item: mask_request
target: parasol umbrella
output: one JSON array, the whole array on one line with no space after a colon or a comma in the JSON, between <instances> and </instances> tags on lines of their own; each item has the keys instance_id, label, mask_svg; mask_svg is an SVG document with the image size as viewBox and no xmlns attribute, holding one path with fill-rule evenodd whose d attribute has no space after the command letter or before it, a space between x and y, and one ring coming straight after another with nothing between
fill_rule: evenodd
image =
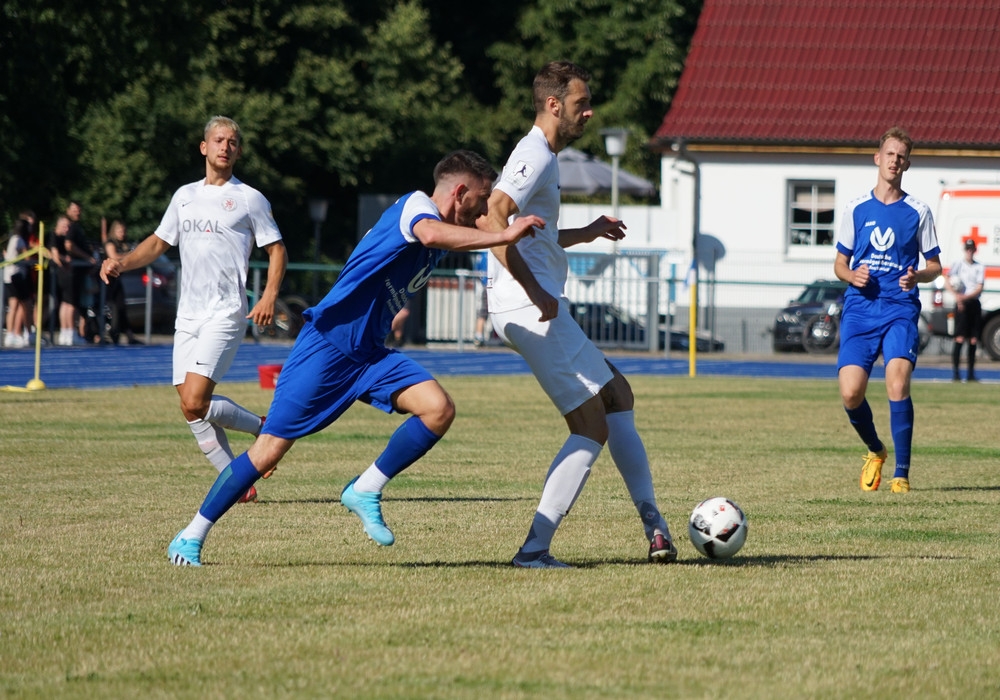
<instances>
[{"instance_id":1,"label":"parasol umbrella","mask_svg":"<svg viewBox=\"0 0 1000 700\"><path fill-rule=\"evenodd\" d=\"M558 153L561 192L565 194L578 194L591 195L605 192L610 193L612 189L612 166L579 150L566 147ZM618 188L620 193L636 196L655 196L656 188L653 183L632 173L619 169L618 174Z\"/></svg>"}]
</instances>

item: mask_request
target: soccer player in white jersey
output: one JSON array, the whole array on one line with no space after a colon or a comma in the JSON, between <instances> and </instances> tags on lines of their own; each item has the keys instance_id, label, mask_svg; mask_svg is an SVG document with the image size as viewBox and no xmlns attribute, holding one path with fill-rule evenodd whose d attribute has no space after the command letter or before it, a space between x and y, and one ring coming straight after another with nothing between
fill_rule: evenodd
<instances>
[{"instance_id":1,"label":"soccer player in white jersey","mask_svg":"<svg viewBox=\"0 0 1000 700\"><path fill-rule=\"evenodd\" d=\"M912 140L903 129L891 128L882 135L874 161L879 171L874 189L849 203L841 220L836 244L835 275L850 286L845 293L841 319L838 376L841 398L852 426L868 448L860 479L861 491L877 491L887 451L876 430L866 391L871 371L880 352L883 358L896 465L890 491L903 494L910 490L909 475L914 414L909 388L919 346L918 322L921 306L916 285L934 280L941 273L940 252L930 207L902 190L902 175L909 168ZM926 267L918 269L921 254Z\"/></svg>"},{"instance_id":2,"label":"soccer player in white jersey","mask_svg":"<svg viewBox=\"0 0 1000 700\"><path fill-rule=\"evenodd\" d=\"M274 318L274 306L288 261L285 247L266 198L261 193L233 176L233 169L242 153L242 134L235 120L217 115L207 122L199 151L205 156L205 178L177 189L157 229L128 254L117 260L107 259L102 263L101 276L105 282L125 271L145 267L172 247L178 245L181 259L181 282L175 326L173 357L173 383L178 391L182 412L204 455L221 472L233 459L225 428L257 435L264 419L224 396L214 394L215 388L231 365L247 330L247 318L259 325L268 325ZM266 250L269 260L266 288L249 314L245 281L254 244ZM243 503L257 499L255 487L242 494Z\"/></svg>"},{"instance_id":3,"label":"soccer player in white jersey","mask_svg":"<svg viewBox=\"0 0 1000 700\"><path fill-rule=\"evenodd\" d=\"M634 424L634 396L627 380L586 336L569 312L563 289L569 272L565 247L602 238L618 241L624 237L624 223L604 215L582 229L558 229L560 198L557 152L581 136L592 113L588 73L570 62L550 62L534 78L533 99L536 115L533 127L514 149L490 198L488 218L479 222L481 227L498 230L517 217L539 215L548 225L534 236L512 245L491 248L487 291L491 320L501 339L524 357L540 384L567 422L570 434L548 470L541 498L525 541L512 561L515 566L531 568L567 568L548 552L553 535L579 495L605 442L639 513L648 544L648 561L662 563L674 561L677 555L666 523L657 506L646 450Z\"/></svg>"},{"instance_id":4,"label":"soccer player in white jersey","mask_svg":"<svg viewBox=\"0 0 1000 700\"><path fill-rule=\"evenodd\" d=\"M392 434L384 451L364 472L350 481L341 493L341 503L359 517L366 534L382 547L392 545L396 539L382 518L381 493L388 482L431 449L449 429L456 412L451 398L423 367L385 342L396 314L426 283L446 251L468 251L516 241L546 224L539 217L525 217L496 234L475 229L477 218L485 213L495 170L479 155L469 151L454 151L435 166L433 194L413 191L388 208L355 248L330 292L315 306L304 311L304 325L283 367L262 432L249 450L236 458L219 476L192 521L168 546L168 558L176 565L200 566L202 546L210 529L262 475L274 469L296 440L331 426L356 400L387 412L412 413Z\"/></svg>"}]
</instances>

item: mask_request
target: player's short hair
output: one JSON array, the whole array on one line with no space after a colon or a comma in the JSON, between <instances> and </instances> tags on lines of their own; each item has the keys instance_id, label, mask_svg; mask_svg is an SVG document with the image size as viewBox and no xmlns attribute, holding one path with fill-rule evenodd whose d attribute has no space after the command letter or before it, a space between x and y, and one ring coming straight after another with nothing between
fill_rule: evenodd
<instances>
[{"instance_id":1,"label":"player's short hair","mask_svg":"<svg viewBox=\"0 0 1000 700\"><path fill-rule=\"evenodd\" d=\"M880 137L879 144L879 151L888 139L895 139L901 142L906 146L908 157L912 152L913 144L913 140L905 130L900 127L891 127Z\"/></svg>"},{"instance_id":2,"label":"player's short hair","mask_svg":"<svg viewBox=\"0 0 1000 700\"><path fill-rule=\"evenodd\" d=\"M470 174L491 183L497 178L497 173L487 160L478 153L468 150L456 150L443 157L434 168L433 177L436 186L442 178L450 175L463 174Z\"/></svg>"},{"instance_id":3,"label":"player's short hair","mask_svg":"<svg viewBox=\"0 0 1000 700\"><path fill-rule=\"evenodd\" d=\"M578 79L585 83L590 82L591 76L585 69L569 61L554 61L545 65L536 75L533 82L533 104L536 114L541 113L544 109L547 98L551 96L563 103L569 92L569 86L572 80Z\"/></svg>"},{"instance_id":4,"label":"player's short hair","mask_svg":"<svg viewBox=\"0 0 1000 700\"><path fill-rule=\"evenodd\" d=\"M215 115L206 124L204 130L204 140L207 141L210 133L214 128L219 127L227 128L233 131L236 137L238 146L242 146L242 134L239 125L232 119L228 117L220 115Z\"/></svg>"}]
</instances>

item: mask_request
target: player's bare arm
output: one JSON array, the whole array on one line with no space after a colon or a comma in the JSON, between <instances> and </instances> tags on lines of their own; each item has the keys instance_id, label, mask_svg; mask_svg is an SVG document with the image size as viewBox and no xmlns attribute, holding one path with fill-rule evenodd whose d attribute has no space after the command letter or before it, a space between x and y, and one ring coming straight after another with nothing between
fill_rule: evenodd
<instances>
[{"instance_id":1,"label":"player's bare arm","mask_svg":"<svg viewBox=\"0 0 1000 700\"><path fill-rule=\"evenodd\" d=\"M546 321L555 318L558 312L558 300L543 289L538 283L534 275L514 245L491 245L490 249L497 259L511 274L525 290L528 297L541 313L538 321ZM477 219L477 226L482 230L498 231L503 229L512 216L518 213L518 208L510 196L499 190L493 190L489 200L487 214Z\"/></svg>"},{"instance_id":2,"label":"player's bare arm","mask_svg":"<svg viewBox=\"0 0 1000 700\"><path fill-rule=\"evenodd\" d=\"M420 242L427 247L459 252L473 251L500 245L508 245L516 242L525 236L534 235L536 228L544 228L545 222L537 216L519 217L509 225L495 231L461 226L433 219L423 219L413 226L413 232Z\"/></svg>"},{"instance_id":3,"label":"player's bare arm","mask_svg":"<svg viewBox=\"0 0 1000 700\"><path fill-rule=\"evenodd\" d=\"M123 272L147 266L172 247L153 233L140 243L135 249L118 260L107 259L101 264L100 277L107 284L110 278L117 277Z\"/></svg>"},{"instance_id":4,"label":"player's bare arm","mask_svg":"<svg viewBox=\"0 0 1000 700\"><path fill-rule=\"evenodd\" d=\"M281 285L287 266L288 259L286 249L282 241L276 241L264 247L269 257L269 263L267 273L267 282L260 298L246 317L259 326L266 326L274 321L274 309Z\"/></svg>"},{"instance_id":5,"label":"player's bare arm","mask_svg":"<svg viewBox=\"0 0 1000 700\"><path fill-rule=\"evenodd\" d=\"M916 271L913 267L909 267L906 273L900 278L899 283L900 287L906 291L912 290L918 283L925 283L933 281L941 274L942 268L939 257L939 255L927 260L924 268Z\"/></svg>"},{"instance_id":6,"label":"player's bare arm","mask_svg":"<svg viewBox=\"0 0 1000 700\"><path fill-rule=\"evenodd\" d=\"M559 246L567 248L580 243L588 243L601 238L614 241L619 241L625 238L625 224L619 219L603 215L585 227L572 229L559 229Z\"/></svg>"}]
</instances>

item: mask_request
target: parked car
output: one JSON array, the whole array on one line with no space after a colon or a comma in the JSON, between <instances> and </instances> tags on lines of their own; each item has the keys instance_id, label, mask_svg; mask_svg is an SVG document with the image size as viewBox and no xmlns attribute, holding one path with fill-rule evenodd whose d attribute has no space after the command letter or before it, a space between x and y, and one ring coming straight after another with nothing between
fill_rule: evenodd
<instances>
[{"instance_id":1,"label":"parked car","mask_svg":"<svg viewBox=\"0 0 1000 700\"><path fill-rule=\"evenodd\" d=\"M840 301L848 285L840 280L827 280L821 279L808 284L798 297L776 315L773 331L773 351L778 352L805 351L802 341L805 325L811 318L826 311L831 304Z\"/></svg>"},{"instance_id":2,"label":"parked car","mask_svg":"<svg viewBox=\"0 0 1000 700\"><path fill-rule=\"evenodd\" d=\"M143 332L145 328L146 298L147 281L152 285L151 313L152 329L159 332L173 332L177 303L177 269L174 263L164 255L160 255L150 266L128 271L120 276L125 294L127 319L134 332Z\"/></svg>"},{"instance_id":3,"label":"parked car","mask_svg":"<svg viewBox=\"0 0 1000 700\"><path fill-rule=\"evenodd\" d=\"M646 347L646 328L639 320L613 305L605 303L583 302L571 302L570 312L589 338L601 346L621 346ZM696 334L696 350L700 352L722 352L725 348L724 341L712 338L707 334L699 330ZM671 328L670 333L669 349L686 351L690 348L688 330ZM665 318L661 316L659 332L659 348L665 348L666 332Z\"/></svg>"},{"instance_id":4,"label":"parked car","mask_svg":"<svg viewBox=\"0 0 1000 700\"><path fill-rule=\"evenodd\" d=\"M839 350L840 336L839 332L843 292L847 287L846 283L832 283L825 280L817 280L806 288L797 300L780 312L776 318L774 333L774 351L804 350L816 354L826 354L835 353ZM925 350L932 336L930 314L922 312L918 320L919 354ZM834 299L828 298L835 293Z\"/></svg>"}]
</instances>

